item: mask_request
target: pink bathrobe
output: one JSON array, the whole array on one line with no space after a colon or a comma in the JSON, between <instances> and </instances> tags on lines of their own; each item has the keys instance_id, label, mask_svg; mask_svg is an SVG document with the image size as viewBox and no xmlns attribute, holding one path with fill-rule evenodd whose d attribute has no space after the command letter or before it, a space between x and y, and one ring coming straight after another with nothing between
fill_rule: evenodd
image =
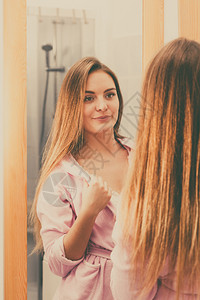
<instances>
[{"instance_id":1,"label":"pink bathrobe","mask_svg":"<svg viewBox=\"0 0 200 300\"><path fill-rule=\"evenodd\" d=\"M78 163L70 154L66 159L63 159L57 168L56 167L47 179L42 188L38 199L37 212L41 225L41 234L46 258L51 271L63 279L54 296L53 300L112 300L113 298L110 287L110 276L112 265L110 255L114 245L112 238L112 232L115 221L116 209L119 197L118 193L114 192L107 206L99 214L96 219L90 238L85 256L78 260L74 261L70 260L65 257L63 242L63 238L73 224L81 209L82 191L84 179L90 181L90 176ZM123 142L121 139L120 141L129 153L131 149L127 144L131 145L130 141Z\"/></svg>"},{"instance_id":2,"label":"pink bathrobe","mask_svg":"<svg viewBox=\"0 0 200 300\"><path fill-rule=\"evenodd\" d=\"M112 252L111 257L113 264L111 275L111 289L115 300L138 300L137 294L139 287L143 284L141 279L139 278L134 282L132 282L132 288L130 288L130 277L129 279L130 271L130 259L127 252L122 245L122 226L119 221L120 209L120 200L117 209L116 223L115 224L112 235L115 246ZM158 280L155 284L152 289L147 296L139 300L176 300L176 280L175 282L176 272L174 271L170 272L168 267L168 263L166 261L163 269L160 274ZM192 296L191 292L186 279L183 285L182 290L179 297L179 300L197 300L197 296ZM196 293L197 289L194 289L194 293Z\"/></svg>"}]
</instances>

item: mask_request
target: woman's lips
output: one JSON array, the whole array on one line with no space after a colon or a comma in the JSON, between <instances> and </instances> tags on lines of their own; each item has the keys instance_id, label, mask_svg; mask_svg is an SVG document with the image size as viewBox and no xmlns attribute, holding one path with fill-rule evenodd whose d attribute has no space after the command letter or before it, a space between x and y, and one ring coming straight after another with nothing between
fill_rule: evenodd
<instances>
[{"instance_id":1,"label":"woman's lips","mask_svg":"<svg viewBox=\"0 0 200 300\"><path fill-rule=\"evenodd\" d=\"M108 115L106 116L102 116L94 118L92 119L97 120L101 120L99 121L107 120L112 117Z\"/></svg>"}]
</instances>

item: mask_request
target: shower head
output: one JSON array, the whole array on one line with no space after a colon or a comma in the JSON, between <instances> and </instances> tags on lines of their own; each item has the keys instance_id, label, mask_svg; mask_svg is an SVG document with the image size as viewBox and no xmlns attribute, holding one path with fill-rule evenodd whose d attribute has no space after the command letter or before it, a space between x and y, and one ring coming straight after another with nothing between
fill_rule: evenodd
<instances>
[{"instance_id":1,"label":"shower head","mask_svg":"<svg viewBox=\"0 0 200 300\"><path fill-rule=\"evenodd\" d=\"M53 49L52 45L48 44L44 45L42 47L43 50L48 52L52 50Z\"/></svg>"},{"instance_id":2,"label":"shower head","mask_svg":"<svg viewBox=\"0 0 200 300\"><path fill-rule=\"evenodd\" d=\"M53 48L52 45L48 44L46 44L42 46L42 51L43 49L46 53L46 65L48 69L49 67L49 50L50 52Z\"/></svg>"}]
</instances>

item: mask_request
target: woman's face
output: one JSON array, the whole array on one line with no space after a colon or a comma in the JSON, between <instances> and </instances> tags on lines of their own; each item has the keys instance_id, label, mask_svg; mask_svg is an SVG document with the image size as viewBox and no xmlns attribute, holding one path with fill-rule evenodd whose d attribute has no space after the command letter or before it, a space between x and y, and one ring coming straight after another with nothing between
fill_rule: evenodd
<instances>
[{"instance_id":1,"label":"woman's face","mask_svg":"<svg viewBox=\"0 0 200 300\"><path fill-rule=\"evenodd\" d=\"M93 134L98 133L109 130L109 129L113 128L116 123L118 117L119 105L119 101L116 89L115 84L111 76L101 70L99 70L91 73L88 78L86 86L83 111L83 126L86 132L93 133Z\"/></svg>"}]
</instances>

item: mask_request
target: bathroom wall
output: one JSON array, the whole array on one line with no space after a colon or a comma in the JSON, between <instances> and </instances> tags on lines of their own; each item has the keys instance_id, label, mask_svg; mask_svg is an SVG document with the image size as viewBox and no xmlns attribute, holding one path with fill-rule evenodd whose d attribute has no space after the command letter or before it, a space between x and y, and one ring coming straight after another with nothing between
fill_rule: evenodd
<instances>
[{"instance_id":1,"label":"bathroom wall","mask_svg":"<svg viewBox=\"0 0 200 300\"><path fill-rule=\"evenodd\" d=\"M4 299L4 279L3 281L4 273L4 267L3 269L4 262L3 258L4 244L3 242L4 238L4 221L3 214L4 210L3 201L3 0L0 0L0 267L0 299Z\"/></svg>"}]
</instances>

